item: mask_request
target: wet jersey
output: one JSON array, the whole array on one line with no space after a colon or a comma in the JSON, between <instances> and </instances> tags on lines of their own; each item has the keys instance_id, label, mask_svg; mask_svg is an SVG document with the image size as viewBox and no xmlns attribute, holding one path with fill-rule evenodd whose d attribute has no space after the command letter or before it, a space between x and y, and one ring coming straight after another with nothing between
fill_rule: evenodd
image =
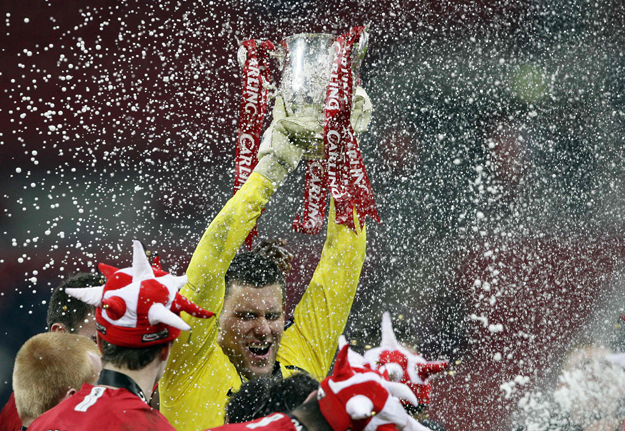
<instances>
[{"instance_id":1,"label":"wet jersey","mask_svg":"<svg viewBox=\"0 0 625 431\"><path fill-rule=\"evenodd\" d=\"M48 431L52 430L65 431L88 431L105 429L113 431L128 430L150 430L175 431L162 414L148 405L139 397L126 389L121 388L115 389L87 384L83 384L81 390L38 418L28 427L28 431Z\"/></svg>"},{"instance_id":2,"label":"wet jersey","mask_svg":"<svg viewBox=\"0 0 625 431\"><path fill-rule=\"evenodd\" d=\"M0 431L17 431L21 429L22 423L19 417L16 407L15 401L15 397L14 393L12 393L7 403L2 410L0 414Z\"/></svg>"},{"instance_id":3,"label":"wet jersey","mask_svg":"<svg viewBox=\"0 0 625 431\"><path fill-rule=\"evenodd\" d=\"M356 233L344 225L336 225L334 205L331 201L326 243L311 282L294 312L294 324L284 332L277 356L282 377L288 377L299 369L304 370L320 381L325 378L335 354L339 335L343 332L352 304L365 256L366 240L365 229ZM218 319L193 319L183 313L183 319L193 328L188 332L183 332L174 344L165 374L159 383L161 412L178 431L194 431L224 424L225 405L229 394L238 390L242 381L235 367L217 344ZM274 190L269 180L253 172L246 183L229 201L208 227L194 253L186 274L190 282L180 292L196 304L219 315L222 311L225 287L224 276L232 260L259 217Z\"/></svg>"}]
</instances>

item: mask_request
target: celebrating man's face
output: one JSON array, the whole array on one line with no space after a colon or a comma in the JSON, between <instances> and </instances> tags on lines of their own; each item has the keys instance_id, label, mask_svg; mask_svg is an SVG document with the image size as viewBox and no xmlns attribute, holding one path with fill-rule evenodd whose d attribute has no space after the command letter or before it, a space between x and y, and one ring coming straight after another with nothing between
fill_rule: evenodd
<instances>
[{"instance_id":1,"label":"celebrating man's face","mask_svg":"<svg viewBox=\"0 0 625 431\"><path fill-rule=\"evenodd\" d=\"M219 319L219 336L218 343L242 376L248 379L271 373L274 367L278 350L284 329L284 316L282 290L280 284L273 284L262 287L257 287L233 283L224 302L224 307Z\"/></svg>"}]
</instances>

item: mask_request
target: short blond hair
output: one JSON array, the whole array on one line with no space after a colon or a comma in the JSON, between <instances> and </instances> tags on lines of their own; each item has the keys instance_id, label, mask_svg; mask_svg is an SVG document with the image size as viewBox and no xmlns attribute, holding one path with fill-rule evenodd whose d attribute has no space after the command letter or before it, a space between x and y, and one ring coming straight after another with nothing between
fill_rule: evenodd
<instances>
[{"instance_id":1,"label":"short blond hair","mask_svg":"<svg viewBox=\"0 0 625 431\"><path fill-rule=\"evenodd\" d=\"M99 356L97 348L91 339L83 336L65 333L56 332L38 334L28 340L20 349L16 357L12 382L15 395L15 402L20 418L36 418L59 403L71 387L79 391L83 383L94 383L98 377L98 372L89 352Z\"/></svg>"}]
</instances>

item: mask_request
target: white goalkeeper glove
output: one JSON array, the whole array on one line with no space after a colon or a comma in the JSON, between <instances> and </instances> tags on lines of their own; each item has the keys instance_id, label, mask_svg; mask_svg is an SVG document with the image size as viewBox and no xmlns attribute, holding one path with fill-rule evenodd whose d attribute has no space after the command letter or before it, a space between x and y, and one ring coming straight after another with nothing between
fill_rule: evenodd
<instances>
[{"instance_id":1,"label":"white goalkeeper glove","mask_svg":"<svg viewBox=\"0 0 625 431\"><path fill-rule=\"evenodd\" d=\"M366 92L363 88L358 86L355 90L354 97L354 107L350 116L350 120L353 130L357 133L361 133L366 131L371 118L372 108L371 101Z\"/></svg>"},{"instance_id":2,"label":"white goalkeeper glove","mask_svg":"<svg viewBox=\"0 0 625 431\"><path fill-rule=\"evenodd\" d=\"M259 163L254 170L272 182L275 188L281 185L285 177L297 167L304 151L315 142L322 139L323 128L314 117L288 117L286 111L282 97L277 95L274 107L272 123L263 135L258 154Z\"/></svg>"}]
</instances>

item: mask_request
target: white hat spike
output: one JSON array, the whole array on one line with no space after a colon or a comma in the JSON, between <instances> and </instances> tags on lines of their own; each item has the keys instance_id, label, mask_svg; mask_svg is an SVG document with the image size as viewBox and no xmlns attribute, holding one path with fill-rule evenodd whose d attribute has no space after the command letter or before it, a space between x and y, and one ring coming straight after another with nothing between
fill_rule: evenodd
<instances>
[{"instance_id":1,"label":"white hat spike","mask_svg":"<svg viewBox=\"0 0 625 431\"><path fill-rule=\"evenodd\" d=\"M166 274L165 276L158 277L157 279L160 283L164 285L172 292L176 292L180 290L188 281L187 275L179 276L174 276L170 274Z\"/></svg>"},{"instance_id":2,"label":"white hat spike","mask_svg":"<svg viewBox=\"0 0 625 431\"><path fill-rule=\"evenodd\" d=\"M86 303L97 307L101 305L103 294L104 286L94 286L96 287L82 288L66 288L65 291L67 294Z\"/></svg>"},{"instance_id":3,"label":"white hat spike","mask_svg":"<svg viewBox=\"0 0 625 431\"><path fill-rule=\"evenodd\" d=\"M142 245L140 241L136 240L133 240L133 283L140 282L150 279L155 279L154 275L153 270L148 260Z\"/></svg>"},{"instance_id":4,"label":"white hat spike","mask_svg":"<svg viewBox=\"0 0 625 431\"><path fill-rule=\"evenodd\" d=\"M350 348L348 348L348 361L351 367L355 367L364 368L367 362L363 356L357 353ZM344 346L348 344L346 337L342 334L339 338L339 350L341 350Z\"/></svg>"},{"instance_id":5,"label":"white hat spike","mask_svg":"<svg viewBox=\"0 0 625 431\"><path fill-rule=\"evenodd\" d=\"M384 312L382 320L382 326L381 343L380 347L386 350L401 350L402 348L398 342L395 336L392 325L391 316L389 312Z\"/></svg>"},{"instance_id":6,"label":"white hat spike","mask_svg":"<svg viewBox=\"0 0 625 431\"><path fill-rule=\"evenodd\" d=\"M165 307L162 303L154 303L150 308L148 314L148 320L151 325L155 325L159 323L165 323L165 324L178 329L187 331L190 330L190 326L187 324L178 316Z\"/></svg>"},{"instance_id":7,"label":"white hat spike","mask_svg":"<svg viewBox=\"0 0 625 431\"><path fill-rule=\"evenodd\" d=\"M339 351L347 344L348 344L346 337L344 335L340 335L338 344L339 350Z\"/></svg>"},{"instance_id":8,"label":"white hat spike","mask_svg":"<svg viewBox=\"0 0 625 431\"><path fill-rule=\"evenodd\" d=\"M391 395L403 400L407 401L413 405L418 405L418 401L415 395L409 387L404 384L396 382L386 381L382 381L381 384Z\"/></svg>"}]
</instances>

